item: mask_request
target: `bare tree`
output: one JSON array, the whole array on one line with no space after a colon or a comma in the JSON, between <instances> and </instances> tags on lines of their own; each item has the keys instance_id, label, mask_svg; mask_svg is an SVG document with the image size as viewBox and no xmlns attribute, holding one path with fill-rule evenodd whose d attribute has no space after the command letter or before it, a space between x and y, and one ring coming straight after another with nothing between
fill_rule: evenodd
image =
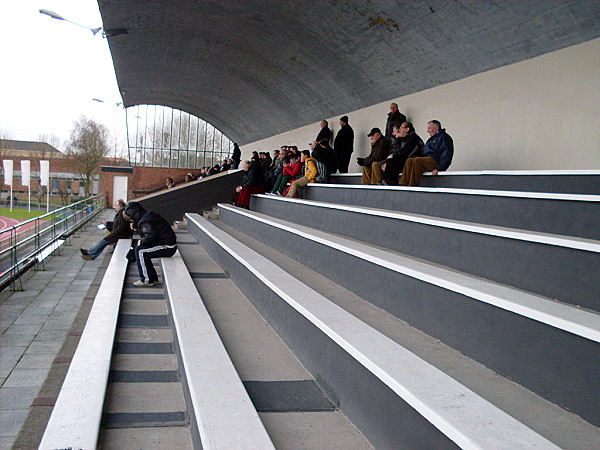
<instances>
[{"instance_id":1,"label":"bare tree","mask_svg":"<svg viewBox=\"0 0 600 450\"><path fill-rule=\"evenodd\" d=\"M38 141L46 143L50 145L58 150L60 150L59 148L61 144L61 140L60 139L57 135L53 134L52 134L43 133L38 135Z\"/></svg>"},{"instance_id":2,"label":"bare tree","mask_svg":"<svg viewBox=\"0 0 600 450\"><path fill-rule=\"evenodd\" d=\"M67 145L67 154L72 157L76 167L85 183L85 194L89 195L91 191L93 176L97 172L100 165L109 152L109 131L105 126L83 116L76 122Z\"/></svg>"}]
</instances>

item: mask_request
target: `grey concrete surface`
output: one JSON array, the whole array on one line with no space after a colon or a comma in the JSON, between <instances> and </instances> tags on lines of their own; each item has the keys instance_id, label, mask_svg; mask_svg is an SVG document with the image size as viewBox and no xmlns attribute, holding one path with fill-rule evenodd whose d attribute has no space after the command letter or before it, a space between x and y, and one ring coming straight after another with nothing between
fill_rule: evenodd
<instances>
[{"instance_id":1,"label":"grey concrete surface","mask_svg":"<svg viewBox=\"0 0 600 450\"><path fill-rule=\"evenodd\" d=\"M5 291L0 294L0 410L0 449L17 448L35 448L35 437L45 425L35 417L28 417L37 407L31 405L41 397L53 397L49 393L53 388L57 395L61 382L61 370L53 370L53 363L56 357L74 348L76 337L67 335L75 329L82 329L86 315L82 308L96 276L110 250L106 249L103 256L93 261L81 260L79 247L89 248L102 237L101 232L91 223L71 238L44 262L44 270L31 270L22 277L24 291ZM23 439L15 443L19 433L32 435L32 440ZM112 212L107 209L96 221L112 216ZM75 320L82 311L81 324Z\"/></svg>"},{"instance_id":2,"label":"grey concrete surface","mask_svg":"<svg viewBox=\"0 0 600 450\"><path fill-rule=\"evenodd\" d=\"M171 448L181 450L193 449L193 447L188 429L184 427L150 427L141 429L121 428L110 429L105 431L103 449L110 450L132 450L136 449L155 450L163 450L167 448Z\"/></svg>"},{"instance_id":3,"label":"grey concrete surface","mask_svg":"<svg viewBox=\"0 0 600 450\"><path fill-rule=\"evenodd\" d=\"M99 6L112 55L119 87L126 107L137 104L160 104L187 111L210 122L239 144L251 142L330 117L399 97L595 38L600 35L600 17L597 3L574 0L516 0L497 2L462 1L458 2L392 1L385 0L300 2L278 1L163 1L99 0ZM128 34L110 36L117 29L126 29Z\"/></svg>"},{"instance_id":4,"label":"grey concrete surface","mask_svg":"<svg viewBox=\"0 0 600 450\"><path fill-rule=\"evenodd\" d=\"M274 331L230 279L202 277L193 279L238 373L243 381L282 381L313 380L313 376L307 371ZM260 417L277 448L294 449L372 449L371 445L341 411L337 410L325 412L297 412L260 413ZM190 272L222 273L222 269L216 264L200 246L182 245L178 248ZM178 233L178 242L193 241L193 237L187 233Z\"/></svg>"},{"instance_id":5,"label":"grey concrete surface","mask_svg":"<svg viewBox=\"0 0 600 450\"><path fill-rule=\"evenodd\" d=\"M357 295L290 257L218 221L214 223L262 255L273 261L280 267L305 283L319 293L393 340L444 372L562 448L579 449L584 450L595 446L600 440L600 430L576 415L565 410L498 374L454 349L372 304Z\"/></svg>"}]
</instances>

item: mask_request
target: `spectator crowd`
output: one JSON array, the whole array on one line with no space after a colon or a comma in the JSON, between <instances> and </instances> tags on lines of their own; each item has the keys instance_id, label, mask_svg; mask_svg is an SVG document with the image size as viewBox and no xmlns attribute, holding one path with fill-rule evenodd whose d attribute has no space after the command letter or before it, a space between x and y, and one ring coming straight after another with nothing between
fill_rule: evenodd
<instances>
[{"instance_id":1,"label":"spectator crowd","mask_svg":"<svg viewBox=\"0 0 600 450\"><path fill-rule=\"evenodd\" d=\"M235 190L233 203L248 209L251 195L264 193L289 197L298 197L298 190L309 183L320 182L327 182L329 176L335 173L347 173L354 147L354 131L350 125L348 116L342 116L339 121L340 128L334 139L327 120L320 121L320 129L315 140L308 144L310 149L300 151L296 145L284 145L273 152L273 156L268 152L252 152L251 158L243 163L244 177L241 183ZM375 126L367 135L370 139L371 149L367 157L357 157L357 163L362 169L362 183L372 185L388 185L419 186L423 172L430 171L435 175L448 169L452 161L454 150L452 139L438 120L432 120L427 123L427 133L429 137L425 143L416 132L414 126L399 109L397 103L391 103L384 132Z\"/></svg>"}]
</instances>

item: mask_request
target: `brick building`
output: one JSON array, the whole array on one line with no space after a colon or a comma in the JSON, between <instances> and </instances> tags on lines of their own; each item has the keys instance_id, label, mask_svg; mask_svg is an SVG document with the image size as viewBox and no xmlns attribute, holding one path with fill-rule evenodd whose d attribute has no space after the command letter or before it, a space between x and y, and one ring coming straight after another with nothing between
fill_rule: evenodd
<instances>
[{"instance_id":1,"label":"brick building","mask_svg":"<svg viewBox=\"0 0 600 450\"><path fill-rule=\"evenodd\" d=\"M30 180L32 204L37 202L45 204L45 188L40 186L39 180L40 174L40 160L50 160L50 194L52 203L70 203L74 197L84 196L84 179L76 169L73 158L47 143L26 141L8 140L0 139L0 158L13 160L13 192L20 200L27 198L28 188L21 185L21 171L20 161L29 159L31 166L31 175ZM127 201L164 187L166 178L171 176L177 184L183 182L187 173L192 171L198 174L198 170L183 168L143 167L144 166L130 167L127 160L120 158L106 158L98 168L93 183L92 194L106 193L109 204L118 198L123 198ZM2 188L0 195L2 202L6 201L10 192L10 186L5 185L2 170Z\"/></svg>"}]
</instances>

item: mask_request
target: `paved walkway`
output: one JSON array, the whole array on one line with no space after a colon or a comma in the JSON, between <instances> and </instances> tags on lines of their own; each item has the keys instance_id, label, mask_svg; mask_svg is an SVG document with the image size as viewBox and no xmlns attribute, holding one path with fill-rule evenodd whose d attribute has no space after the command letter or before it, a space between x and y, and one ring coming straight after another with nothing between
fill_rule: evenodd
<instances>
[{"instance_id":1,"label":"paved walkway","mask_svg":"<svg viewBox=\"0 0 600 450\"><path fill-rule=\"evenodd\" d=\"M94 225L102 219L110 219L114 213L107 209L82 230L75 234L59 249L60 253L46 259L44 270L31 270L22 277L24 291L13 292L6 289L0 296L0 450L12 448L36 448L67 370L70 359L75 350L101 279L110 258L106 249L102 257L92 261L81 260L79 247L89 248L103 236L101 231Z\"/></svg>"}]
</instances>

